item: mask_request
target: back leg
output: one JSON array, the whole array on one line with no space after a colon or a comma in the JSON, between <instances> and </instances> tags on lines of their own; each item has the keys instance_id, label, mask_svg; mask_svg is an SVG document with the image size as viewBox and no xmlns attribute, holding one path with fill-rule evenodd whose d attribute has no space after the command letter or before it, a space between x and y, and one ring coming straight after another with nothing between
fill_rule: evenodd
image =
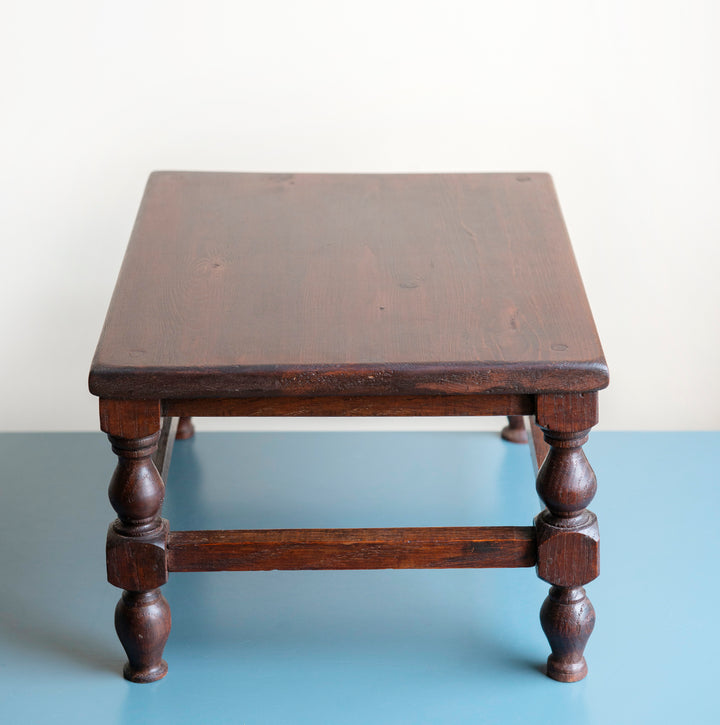
<instances>
[{"instance_id":1,"label":"back leg","mask_svg":"<svg viewBox=\"0 0 720 725\"><path fill-rule=\"evenodd\" d=\"M191 417L180 417L179 420L176 435L176 440L185 440L193 437L195 431L193 426Z\"/></svg>"},{"instance_id":2,"label":"back leg","mask_svg":"<svg viewBox=\"0 0 720 725\"><path fill-rule=\"evenodd\" d=\"M501 433L502 439L515 443L527 443L528 439L523 416L508 416L509 424L502 429Z\"/></svg>"}]
</instances>

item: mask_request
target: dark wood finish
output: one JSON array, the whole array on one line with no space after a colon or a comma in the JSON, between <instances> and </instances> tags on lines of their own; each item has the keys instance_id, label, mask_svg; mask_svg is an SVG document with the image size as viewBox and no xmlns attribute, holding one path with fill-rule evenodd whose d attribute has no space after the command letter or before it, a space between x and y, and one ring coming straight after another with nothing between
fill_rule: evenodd
<instances>
[{"instance_id":1,"label":"dark wood finish","mask_svg":"<svg viewBox=\"0 0 720 725\"><path fill-rule=\"evenodd\" d=\"M575 432L581 430L588 430L598 423L598 396L596 391L582 394L569 394L537 395L536 423L541 429L550 429L560 432Z\"/></svg>"},{"instance_id":2,"label":"dark wood finish","mask_svg":"<svg viewBox=\"0 0 720 725\"><path fill-rule=\"evenodd\" d=\"M503 428L501 432L501 435L504 440L515 443L523 444L529 442L525 428L524 420L522 415L508 415L508 425Z\"/></svg>"},{"instance_id":3,"label":"dark wood finish","mask_svg":"<svg viewBox=\"0 0 720 725\"><path fill-rule=\"evenodd\" d=\"M179 420L176 433L176 438L179 440L186 440L193 437L195 432L191 417L187 416L181 416Z\"/></svg>"},{"instance_id":4,"label":"dark wood finish","mask_svg":"<svg viewBox=\"0 0 720 725\"><path fill-rule=\"evenodd\" d=\"M124 672L125 678L137 682L150 682L163 677L168 668L161 656L171 627L170 610L158 587L168 581L165 551L169 525L159 517L164 495L163 481L153 461L160 436L159 427L151 434L141 438L130 439L109 435L113 450L119 459L109 487L109 500L119 516L108 531L107 548L108 581L126 590L116 608L115 619L117 633L128 657ZM110 429L126 431L132 428L131 423L119 413L120 407L111 405L103 408L119 414L103 420ZM150 415L137 422L138 429L147 428ZM135 406L135 412L147 411L147 407Z\"/></svg>"},{"instance_id":5,"label":"dark wood finish","mask_svg":"<svg viewBox=\"0 0 720 725\"><path fill-rule=\"evenodd\" d=\"M137 537L155 532L161 527L160 511L164 497L164 484L152 460L159 438L159 431L151 435L138 439L126 439L108 435L114 453L118 456L118 462L109 487L110 502L118 515L115 526L116 531L123 535Z\"/></svg>"},{"instance_id":6,"label":"dark wood finish","mask_svg":"<svg viewBox=\"0 0 720 725\"><path fill-rule=\"evenodd\" d=\"M111 524L108 531L106 549L107 573L109 583L120 588L133 591L152 590L168 582L167 549L169 526L167 521L162 520L161 525L152 532L135 537L123 534L118 531L117 522Z\"/></svg>"},{"instance_id":7,"label":"dark wood finish","mask_svg":"<svg viewBox=\"0 0 720 725\"><path fill-rule=\"evenodd\" d=\"M542 627L551 646L552 653L548 659L547 673L551 678L563 682L576 682L587 676L587 666L582 653L594 627L595 621L595 611L582 586L572 587L551 586L549 595L541 607L540 618Z\"/></svg>"},{"instance_id":8,"label":"dark wood finish","mask_svg":"<svg viewBox=\"0 0 720 725\"><path fill-rule=\"evenodd\" d=\"M544 174L342 175L240 174L160 172L150 177L90 372L90 391L100 397L100 421L119 458L109 495L118 516L107 536L108 581L125 590L116 610L116 629L129 658L124 676L137 682L153 682L167 672L162 654L171 626L170 610L160 591L170 571L273 569L537 566L538 575L552 585L540 616L551 647L547 675L566 682L585 676L584 648L595 619L583 586L598 575L598 528L594 514L586 509L596 490L595 477L581 448L597 419L597 391L608 385L607 369L550 177ZM535 416L530 433L539 494L547 506L531 527L173 532L160 515L173 440L193 435L192 415L229 416L508 415L504 438L524 441L520 415Z\"/></svg>"},{"instance_id":9,"label":"dark wood finish","mask_svg":"<svg viewBox=\"0 0 720 725\"><path fill-rule=\"evenodd\" d=\"M118 636L128 656L123 672L125 678L133 682L144 683L153 682L167 675L167 664L161 655L170 633L171 625L170 608L159 588L148 591L124 591L115 609L115 625Z\"/></svg>"},{"instance_id":10,"label":"dark wood finish","mask_svg":"<svg viewBox=\"0 0 720 725\"><path fill-rule=\"evenodd\" d=\"M99 403L100 415L100 429L109 435L127 439L137 439L152 435L159 431L161 426L160 400L123 400L101 399Z\"/></svg>"},{"instance_id":11,"label":"dark wood finish","mask_svg":"<svg viewBox=\"0 0 720 725\"><path fill-rule=\"evenodd\" d=\"M542 432L535 420L534 416L526 416L524 420L530 449L533 471L536 477L549 449Z\"/></svg>"},{"instance_id":12,"label":"dark wood finish","mask_svg":"<svg viewBox=\"0 0 720 725\"><path fill-rule=\"evenodd\" d=\"M512 412L520 414L533 413L535 409L535 398L528 395L485 395L371 396L337 397L329 396L310 398L287 397L267 398L239 398L217 399L207 398L168 400L162 402L164 415L170 416L188 414L208 416L434 416L497 415Z\"/></svg>"},{"instance_id":13,"label":"dark wood finish","mask_svg":"<svg viewBox=\"0 0 720 725\"><path fill-rule=\"evenodd\" d=\"M582 654L595 622L594 610L582 586L599 575L599 540L596 516L586 508L596 493L596 477L582 449L588 437L589 428L597 419L596 395L538 396L538 424L542 427L548 451L537 476L537 491L547 508L536 517L538 563L537 568L538 576L553 585L541 609L541 623L551 646L552 654L548 657L547 674L554 679L565 682L575 682L585 677L588 668Z\"/></svg>"},{"instance_id":14,"label":"dark wood finish","mask_svg":"<svg viewBox=\"0 0 720 725\"><path fill-rule=\"evenodd\" d=\"M168 544L168 566L171 571L244 571L248 570L385 569L530 567L536 563L535 530L531 527L447 527L441 528L239 530L235 531L194 531L172 532Z\"/></svg>"},{"instance_id":15,"label":"dark wood finish","mask_svg":"<svg viewBox=\"0 0 720 725\"><path fill-rule=\"evenodd\" d=\"M571 586L588 583L599 576L599 532L595 515L588 511L582 518L567 527L564 520L561 526L546 510L536 518L538 558L538 575L544 580L560 586Z\"/></svg>"},{"instance_id":16,"label":"dark wood finish","mask_svg":"<svg viewBox=\"0 0 720 725\"><path fill-rule=\"evenodd\" d=\"M91 392L105 398L195 397L284 396L576 392L593 391L607 386L607 369L550 177L545 174L292 175L159 172L150 177L89 376Z\"/></svg>"}]
</instances>

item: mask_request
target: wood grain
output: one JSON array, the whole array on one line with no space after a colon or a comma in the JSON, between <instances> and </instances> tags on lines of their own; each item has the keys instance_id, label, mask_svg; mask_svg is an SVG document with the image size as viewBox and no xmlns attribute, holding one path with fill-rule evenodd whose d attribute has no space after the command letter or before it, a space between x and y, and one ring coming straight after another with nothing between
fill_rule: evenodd
<instances>
[{"instance_id":1,"label":"wood grain","mask_svg":"<svg viewBox=\"0 0 720 725\"><path fill-rule=\"evenodd\" d=\"M536 490L547 508L535 518L537 538L537 575L553 585L541 609L541 623L553 651L547 661L547 676L562 682L575 682L587 676L587 666L583 653L595 621L594 611L582 585L591 581L599 575L599 534L595 515L586 508L593 499L597 487L596 476L581 447L587 440L589 430L583 428L597 418L596 395L562 396L538 401L538 425L542 427L548 450L537 477ZM545 428L550 421L557 426L557 430ZM572 430L573 420L581 429Z\"/></svg>"},{"instance_id":2,"label":"wood grain","mask_svg":"<svg viewBox=\"0 0 720 725\"><path fill-rule=\"evenodd\" d=\"M164 415L173 416L193 415L198 416L392 416L462 416L501 415L510 412L520 415L534 412L535 401L532 395L462 395L434 396L368 396L299 398L295 397L269 398L240 398L218 399L208 398L163 400Z\"/></svg>"},{"instance_id":3,"label":"wood grain","mask_svg":"<svg viewBox=\"0 0 720 725\"><path fill-rule=\"evenodd\" d=\"M164 497L164 483L153 461L161 434L158 415L156 432L146 437L133 439L108 435L118 461L108 491L111 504L119 516L109 529L106 548L108 577L109 582L125 589L115 611L116 630L128 657L123 676L134 682L151 682L163 677L168 670L162 654L171 626L170 609L158 587L167 581L166 548L169 525L159 517ZM113 427L118 423L126 430L132 420L128 417L133 408L144 415L138 420L150 424L160 405L143 405L134 406L108 406L104 408L117 414ZM168 436L172 426L167 426L165 432Z\"/></svg>"},{"instance_id":4,"label":"wood grain","mask_svg":"<svg viewBox=\"0 0 720 725\"><path fill-rule=\"evenodd\" d=\"M101 399L99 403L100 423L101 430L109 435L121 438L136 439L152 435L159 431L161 426L160 400L125 400Z\"/></svg>"},{"instance_id":5,"label":"wood grain","mask_svg":"<svg viewBox=\"0 0 720 725\"><path fill-rule=\"evenodd\" d=\"M238 530L171 532L168 543L168 567L170 571L234 571L257 570L386 569L500 567L530 567L536 563L535 533L533 527L448 527L442 528Z\"/></svg>"},{"instance_id":6,"label":"wood grain","mask_svg":"<svg viewBox=\"0 0 720 725\"><path fill-rule=\"evenodd\" d=\"M607 369L550 177L545 174L448 174L426 175L238 174L159 172L149 180L91 369L90 392L109 398L172 398L198 394L217 397L503 393L529 393L597 390L607 385Z\"/></svg>"},{"instance_id":7,"label":"wood grain","mask_svg":"<svg viewBox=\"0 0 720 725\"><path fill-rule=\"evenodd\" d=\"M583 588L599 571L597 523L586 508L595 492L595 478L581 448L597 418L597 391L608 384L608 371L550 177L545 174L446 174L428 175L236 174L159 172L149 180L90 371L90 391L100 397L101 428L108 434L119 461L108 492L118 517L108 530L108 579L125 590L116 610L116 627L129 659L124 676L139 683L158 680L168 669L161 655L171 627L170 609L159 589L171 571L497 567L537 566L539 576L553 585L540 616L552 649L547 674L560 681L577 681L587 672L583 653L595 616ZM535 416L545 442L532 427L538 492L547 506L531 527L480 527L171 532L160 516L165 487L157 468L167 471L175 429L168 419L183 418L178 438L192 435L190 416L507 415L512 419L505 435L520 439L520 415Z\"/></svg>"}]
</instances>

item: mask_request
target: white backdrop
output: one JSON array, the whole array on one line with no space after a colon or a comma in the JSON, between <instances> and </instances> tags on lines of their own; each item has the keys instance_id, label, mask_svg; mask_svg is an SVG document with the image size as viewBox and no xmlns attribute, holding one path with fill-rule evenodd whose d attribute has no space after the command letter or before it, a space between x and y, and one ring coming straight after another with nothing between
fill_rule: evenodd
<instances>
[{"instance_id":1,"label":"white backdrop","mask_svg":"<svg viewBox=\"0 0 720 725\"><path fill-rule=\"evenodd\" d=\"M611 370L611 387L601 395L601 429L696 429L720 427L720 284L720 100L720 13L715 0L522 0L504 2L332 1L196 1L6 0L0 7L1 258L0 263L0 430L97 430L97 405L87 392L87 371L146 178L152 169L275 171L436 171L547 170L553 174ZM203 428L318 426L318 421L201 422ZM344 421L346 427L410 426L409 421ZM460 425L485 428L498 422L469 420ZM422 425L447 427L447 422L425 421Z\"/></svg>"}]
</instances>

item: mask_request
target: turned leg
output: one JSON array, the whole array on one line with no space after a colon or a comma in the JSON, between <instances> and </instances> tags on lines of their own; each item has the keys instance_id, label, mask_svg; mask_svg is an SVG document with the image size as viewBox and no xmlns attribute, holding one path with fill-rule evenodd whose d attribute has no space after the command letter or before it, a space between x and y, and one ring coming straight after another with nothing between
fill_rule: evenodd
<instances>
[{"instance_id":1,"label":"turned leg","mask_svg":"<svg viewBox=\"0 0 720 725\"><path fill-rule=\"evenodd\" d=\"M160 589L156 588L148 591L124 591L115 611L115 623L116 631L128 657L123 673L126 679L135 682L152 682L162 678L167 672L167 664L161 656L170 632L171 618L169 606Z\"/></svg>"},{"instance_id":2,"label":"turned leg","mask_svg":"<svg viewBox=\"0 0 720 725\"><path fill-rule=\"evenodd\" d=\"M594 514L586 509L595 495L596 487L595 475L582 449L596 415L592 394L581 396L542 396L544 405L538 404L538 420L549 448L548 453L538 473L537 491L547 508L535 518L538 553L537 569L539 577L551 584L550 592L541 609L540 620L552 651L547 664L547 676L563 682L573 682L583 679L588 672L583 652L595 624L595 612L582 586L599 575L598 544L599 540L597 520Z\"/></svg>"},{"instance_id":3,"label":"turned leg","mask_svg":"<svg viewBox=\"0 0 720 725\"><path fill-rule=\"evenodd\" d=\"M547 663L547 673L549 677L564 682L574 682L583 679L588 672L583 652L595 624L595 611L583 587L567 587L553 586L541 609L540 616L541 624L552 650Z\"/></svg>"},{"instance_id":4,"label":"turned leg","mask_svg":"<svg viewBox=\"0 0 720 725\"><path fill-rule=\"evenodd\" d=\"M115 615L116 631L128 657L124 670L126 679L136 682L151 682L162 678L167 673L167 665L161 656L171 628L170 609L159 588L168 580L166 553L169 526L160 516L164 495L164 484L152 460L159 438L159 414L133 423L131 406L119 423L101 418L104 428L120 432L124 435L108 435L118 462L109 487L109 499L119 517L109 526L107 542L108 582L125 590L116 608ZM145 433L154 428L154 432L142 437L125 437L129 431Z\"/></svg>"},{"instance_id":5,"label":"turned leg","mask_svg":"<svg viewBox=\"0 0 720 725\"><path fill-rule=\"evenodd\" d=\"M509 423L501 430L501 435L504 440L515 443L527 443L528 439L523 416L507 416Z\"/></svg>"},{"instance_id":6,"label":"turned leg","mask_svg":"<svg viewBox=\"0 0 720 725\"><path fill-rule=\"evenodd\" d=\"M193 437L195 431L191 417L184 416L179 418L176 434L176 440L185 440Z\"/></svg>"}]
</instances>

